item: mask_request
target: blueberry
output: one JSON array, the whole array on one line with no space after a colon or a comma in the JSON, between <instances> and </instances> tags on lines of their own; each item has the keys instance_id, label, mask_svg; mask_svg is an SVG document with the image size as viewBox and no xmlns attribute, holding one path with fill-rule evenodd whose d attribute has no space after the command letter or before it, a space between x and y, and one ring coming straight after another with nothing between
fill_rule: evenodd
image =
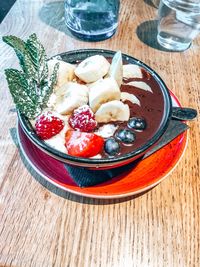
<instances>
[{"instance_id":1,"label":"blueberry","mask_svg":"<svg viewBox=\"0 0 200 267\"><path fill-rule=\"evenodd\" d=\"M129 130L127 129L123 129L119 130L116 134L116 138L117 138L122 141L122 142L126 144L130 144L134 142L135 138L135 134Z\"/></svg>"},{"instance_id":2,"label":"blueberry","mask_svg":"<svg viewBox=\"0 0 200 267\"><path fill-rule=\"evenodd\" d=\"M113 138L110 138L106 140L105 143L104 148L106 153L108 153L108 154L113 156L117 154L118 152L119 154L120 147L119 143Z\"/></svg>"},{"instance_id":3,"label":"blueberry","mask_svg":"<svg viewBox=\"0 0 200 267\"><path fill-rule=\"evenodd\" d=\"M144 130L146 127L146 121L144 119L135 117L133 117L129 119L128 123L128 127L129 127L136 130Z\"/></svg>"}]
</instances>

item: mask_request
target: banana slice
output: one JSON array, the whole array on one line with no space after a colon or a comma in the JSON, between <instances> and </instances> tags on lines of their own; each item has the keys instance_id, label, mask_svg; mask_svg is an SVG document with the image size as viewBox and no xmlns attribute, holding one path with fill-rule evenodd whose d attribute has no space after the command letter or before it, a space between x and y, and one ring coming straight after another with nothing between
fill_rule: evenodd
<instances>
[{"instance_id":1,"label":"banana slice","mask_svg":"<svg viewBox=\"0 0 200 267\"><path fill-rule=\"evenodd\" d=\"M121 86L123 77L123 70L122 55L121 51L118 51L114 56L111 63L109 71L107 77L111 77L115 79L117 82L119 87Z\"/></svg>"},{"instance_id":2,"label":"banana slice","mask_svg":"<svg viewBox=\"0 0 200 267\"><path fill-rule=\"evenodd\" d=\"M48 61L49 77L52 74L54 67L56 63L59 63L58 75L57 80L57 84L56 84L54 89L56 90L62 86L64 84L68 82L73 80L75 78L74 69L75 71L75 66L69 63L65 62L61 60L53 59L52 59Z\"/></svg>"},{"instance_id":3,"label":"banana slice","mask_svg":"<svg viewBox=\"0 0 200 267\"><path fill-rule=\"evenodd\" d=\"M58 97L62 96L61 97L65 95L65 96L69 94L75 93L76 94L87 95L88 97L89 92L89 88L85 85L74 82L69 82L65 84L56 91L55 94Z\"/></svg>"},{"instance_id":4,"label":"banana slice","mask_svg":"<svg viewBox=\"0 0 200 267\"><path fill-rule=\"evenodd\" d=\"M72 96L64 97L62 100L58 101L55 107L55 109L58 113L63 114L70 114L74 111L73 110L83 105L86 105L88 101L88 98L86 97L80 96L82 95L77 95L76 97Z\"/></svg>"},{"instance_id":5,"label":"banana slice","mask_svg":"<svg viewBox=\"0 0 200 267\"><path fill-rule=\"evenodd\" d=\"M72 113L73 110L79 107L88 103L88 94L89 88L88 90L87 86L81 84L70 82L60 88L56 93L57 98L56 99L55 109L58 113L63 114L68 114Z\"/></svg>"},{"instance_id":6,"label":"banana slice","mask_svg":"<svg viewBox=\"0 0 200 267\"><path fill-rule=\"evenodd\" d=\"M114 100L103 104L102 104L95 114L95 118L97 122L102 123L100 122L105 123L113 121L128 121L130 116L130 112L129 107L127 104L121 103L123 102L116 100Z\"/></svg>"},{"instance_id":7,"label":"banana slice","mask_svg":"<svg viewBox=\"0 0 200 267\"><path fill-rule=\"evenodd\" d=\"M133 103L133 104L137 104L137 105L141 106L140 101L135 95L125 92L122 92L121 95L121 100L124 102L128 100L129 101Z\"/></svg>"},{"instance_id":8,"label":"banana slice","mask_svg":"<svg viewBox=\"0 0 200 267\"><path fill-rule=\"evenodd\" d=\"M110 65L110 64L106 59L106 58L101 55L96 55L85 59L76 67L75 72L76 76L83 81L87 83L91 83L96 81L105 76L108 72Z\"/></svg>"},{"instance_id":9,"label":"banana slice","mask_svg":"<svg viewBox=\"0 0 200 267\"><path fill-rule=\"evenodd\" d=\"M67 150L65 146L65 134L66 132L69 128L70 127L65 125L63 129L62 129L60 133L54 136L49 139L45 140L45 144L46 143L57 150L58 150L64 153L67 153Z\"/></svg>"},{"instance_id":10,"label":"banana slice","mask_svg":"<svg viewBox=\"0 0 200 267\"><path fill-rule=\"evenodd\" d=\"M123 78L129 79L130 78L142 78L143 76L141 69L138 65L134 64L126 64L128 65L123 65Z\"/></svg>"},{"instance_id":11,"label":"banana slice","mask_svg":"<svg viewBox=\"0 0 200 267\"><path fill-rule=\"evenodd\" d=\"M126 85L130 85L146 91L148 91L152 93L153 93L151 87L146 83L142 81L131 81L133 82L126 83Z\"/></svg>"},{"instance_id":12,"label":"banana slice","mask_svg":"<svg viewBox=\"0 0 200 267\"><path fill-rule=\"evenodd\" d=\"M114 78L104 78L106 79L101 79L94 83L88 88L90 88L89 95L89 105L93 111L94 112L98 111L97 110L101 105L102 104L112 100L120 100L120 97L121 93L118 85Z\"/></svg>"}]
</instances>

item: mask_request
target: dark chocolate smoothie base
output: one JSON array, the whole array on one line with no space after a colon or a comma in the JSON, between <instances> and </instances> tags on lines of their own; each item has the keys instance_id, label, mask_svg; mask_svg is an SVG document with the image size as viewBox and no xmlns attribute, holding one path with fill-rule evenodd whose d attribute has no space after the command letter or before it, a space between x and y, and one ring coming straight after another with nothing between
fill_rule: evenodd
<instances>
[{"instance_id":1,"label":"dark chocolate smoothie base","mask_svg":"<svg viewBox=\"0 0 200 267\"><path fill-rule=\"evenodd\" d=\"M135 141L131 144L127 145L119 141L120 145L120 150L119 154L114 156L115 157L121 156L134 150L140 147L153 137L158 130L162 121L164 113L164 98L159 86L154 77L142 69L143 77L142 79L137 78L127 79L123 81L123 85L121 87L121 92L126 92L134 95L138 98L140 102L140 106L129 101L123 102L129 105L130 111L130 117L137 117L145 119L147 125L145 130L141 131L131 129L127 126L127 122L109 122L120 127L117 130L124 128L131 130L135 133ZM141 81L147 83L151 88L152 92L146 91L127 84L132 81ZM109 157L103 150L101 154L102 158ZM102 124L98 125L102 127Z\"/></svg>"}]
</instances>

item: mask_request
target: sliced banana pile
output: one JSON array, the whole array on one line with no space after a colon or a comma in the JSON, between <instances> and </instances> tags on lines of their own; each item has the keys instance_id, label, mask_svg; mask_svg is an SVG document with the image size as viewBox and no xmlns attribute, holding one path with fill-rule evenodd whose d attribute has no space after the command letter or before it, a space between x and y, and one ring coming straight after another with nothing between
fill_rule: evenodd
<instances>
[{"instance_id":1,"label":"sliced banana pile","mask_svg":"<svg viewBox=\"0 0 200 267\"><path fill-rule=\"evenodd\" d=\"M106 123L116 121L128 121L130 117L130 113L129 106L123 102L128 101L140 106L140 102L138 98L132 94L120 91L120 88L123 82L123 78L127 79L135 77L138 78L143 78L141 68L137 65L130 64L126 65L123 65L122 60L122 55L119 50L114 56L111 65L103 55L97 55L89 57L84 60L77 66L61 61L59 61L58 80L54 92L51 96L48 105L50 107L61 115L68 115L72 113L75 108L88 104L94 113L96 121L100 123ZM152 92L151 88L144 82L135 81L126 84L151 92ZM52 72L53 68L58 61L57 59L53 59L48 62L50 73Z\"/></svg>"},{"instance_id":2,"label":"sliced banana pile","mask_svg":"<svg viewBox=\"0 0 200 267\"><path fill-rule=\"evenodd\" d=\"M90 89L89 94L89 105L93 111L94 112L95 112L99 109L101 105L107 102L114 100L120 100L120 96L121 94L120 89L115 79L110 77L109 78L101 79L89 86Z\"/></svg>"}]
</instances>

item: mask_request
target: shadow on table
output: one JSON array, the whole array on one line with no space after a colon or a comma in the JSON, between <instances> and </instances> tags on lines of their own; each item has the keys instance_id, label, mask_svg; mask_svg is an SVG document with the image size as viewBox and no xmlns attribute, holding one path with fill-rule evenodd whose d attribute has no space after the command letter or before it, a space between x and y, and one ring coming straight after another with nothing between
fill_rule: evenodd
<instances>
[{"instance_id":1,"label":"shadow on table","mask_svg":"<svg viewBox=\"0 0 200 267\"><path fill-rule=\"evenodd\" d=\"M47 3L43 5L39 12L39 16L42 21L48 25L60 31L65 33L66 35L73 36L67 28L65 23L64 6L64 1L59 1L57 2L53 2Z\"/></svg>"},{"instance_id":2,"label":"shadow on table","mask_svg":"<svg viewBox=\"0 0 200 267\"><path fill-rule=\"evenodd\" d=\"M8 13L16 1L17 0L5 0L7 1L1 0L0 3L0 23L1 23Z\"/></svg>"},{"instance_id":3,"label":"shadow on table","mask_svg":"<svg viewBox=\"0 0 200 267\"><path fill-rule=\"evenodd\" d=\"M88 40L86 39L80 39L71 33L68 29L65 23L65 12L64 1L59 1L57 2L53 2L47 3L43 5L39 12L39 16L42 21L46 24L58 30L59 31L64 33L70 37L74 39L83 41L88 42ZM90 40L90 42L97 42L94 40Z\"/></svg>"},{"instance_id":4,"label":"shadow on table","mask_svg":"<svg viewBox=\"0 0 200 267\"><path fill-rule=\"evenodd\" d=\"M139 197L151 190L151 189L139 194L133 196L115 199L96 199L87 197L79 196L56 187L41 176L33 169L26 158L22 152L20 148L18 139L17 134L17 129L15 128L11 128L10 130L10 134L12 138L12 139L19 151L21 159L24 165L34 179L51 192L63 198L79 203L97 205L104 205L115 204L131 200Z\"/></svg>"},{"instance_id":5,"label":"shadow on table","mask_svg":"<svg viewBox=\"0 0 200 267\"><path fill-rule=\"evenodd\" d=\"M152 1L153 0L144 0L145 3L152 7L156 8Z\"/></svg>"},{"instance_id":6,"label":"shadow on table","mask_svg":"<svg viewBox=\"0 0 200 267\"><path fill-rule=\"evenodd\" d=\"M149 20L151 21L146 21L140 24L137 28L136 33L138 37L142 42L151 47L158 50L169 52L169 50L167 50L160 45L157 40L157 30L158 20Z\"/></svg>"}]
</instances>

